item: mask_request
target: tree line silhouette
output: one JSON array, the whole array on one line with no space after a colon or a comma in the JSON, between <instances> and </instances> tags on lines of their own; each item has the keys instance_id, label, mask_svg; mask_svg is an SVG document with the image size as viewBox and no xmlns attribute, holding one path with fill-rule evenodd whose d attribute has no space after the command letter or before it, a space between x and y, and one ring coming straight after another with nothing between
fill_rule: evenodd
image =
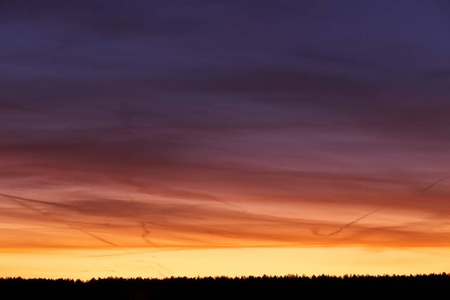
<instances>
[{"instance_id":1,"label":"tree line silhouette","mask_svg":"<svg viewBox=\"0 0 450 300\"><path fill-rule=\"evenodd\" d=\"M364 276L356 275L334 276L323 275L310 277L293 275L282 276L242 277L205 277L201 278L173 277L165 279L124 278L114 277L93 279L86 281L67 279L39 279L5 278L0 279L0 297L4 299L149 299L181 299L185 298L204 299L309 299L314 297L338 299L373 299L383 297L396 297L402 299L409 297L447 297L450 290L450 276L445 273L422 275Z\"/></svg>"}]
</instances>

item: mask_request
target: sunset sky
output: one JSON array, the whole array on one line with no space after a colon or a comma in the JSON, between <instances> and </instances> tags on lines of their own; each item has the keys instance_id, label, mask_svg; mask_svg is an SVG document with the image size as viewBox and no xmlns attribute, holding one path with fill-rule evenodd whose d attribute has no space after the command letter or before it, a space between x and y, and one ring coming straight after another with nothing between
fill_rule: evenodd
<instances>
[{"instance_id":1,"label":"sunset sky","mask_svg":"<svg viewBox=\"0 0 450 300\"><path fill-rule=\"evenodd\" d=\"M58 278L208 276L229 276L307 274L409 274L450 271L450 14L449 1L356 1L257 1L217 0L206 1L30 0L2 0L0 10L0 277L16 276Z\"/></svg>"}]
</instances>

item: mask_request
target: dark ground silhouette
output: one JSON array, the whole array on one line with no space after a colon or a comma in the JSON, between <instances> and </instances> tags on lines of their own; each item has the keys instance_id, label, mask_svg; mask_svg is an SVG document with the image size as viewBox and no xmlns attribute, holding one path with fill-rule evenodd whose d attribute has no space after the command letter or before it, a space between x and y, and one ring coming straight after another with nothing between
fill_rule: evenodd
<instances>
[{"instance_id":1,"label":"dark ground silhouette","mask_svg":"<svg viewBox=\"0 0 450 300\"><path fill-rule=\"evenodd\" d=\"M320 299L324 298L331 299L406 299L410 297L427 299L447 297L450 290L450 275L443 273L437 274L406 276L347 276L339 277L322 275L309 277L292 275L280 277L238 277L234 278L222 277L150 279L136 278L127 279L121 278L92 279L88 281L61 279L54 280L40 279L6 278L0 279L0 298L5 299Z\"/></svg>"}]
</instances>

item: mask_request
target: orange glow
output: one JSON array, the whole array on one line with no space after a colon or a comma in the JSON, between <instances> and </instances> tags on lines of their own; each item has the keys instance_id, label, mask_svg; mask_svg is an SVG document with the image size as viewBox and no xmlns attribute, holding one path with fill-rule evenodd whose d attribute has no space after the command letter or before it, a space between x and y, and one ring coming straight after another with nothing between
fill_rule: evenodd
<instances>
[{"instance_id":1,"label":"orange glow","mask_svg":"<svg viewBox=\"0 0 450 300\"><path fill-rule=\"evenodd\" d=\"M352 203L345 204L326 201L272 201L268 198L243 202L241 197L230 197L225 201L184 199L180 197L143 193L125 194L112 188L88 193L84 191L62 192L29 191L20 195L13 191L0 195L2 208L0 230L2 276L43 277L57 278L62 277L88 279L94 277L117 276L121 277L224 276L312 274L405 274L449 271L450 263L446 257L450 248L448 220L437 212L432 213L419 207L404 208L401 199L382 206ZM380 197L379 203L388 203L387 199Z\"/></svg>"}]
</instances>

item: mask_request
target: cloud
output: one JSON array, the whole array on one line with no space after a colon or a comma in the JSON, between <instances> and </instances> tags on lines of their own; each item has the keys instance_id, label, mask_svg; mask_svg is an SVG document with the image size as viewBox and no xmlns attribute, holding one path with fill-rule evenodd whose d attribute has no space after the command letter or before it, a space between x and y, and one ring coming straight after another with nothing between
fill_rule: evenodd
<instances>
[{"instance_id":1,"label":"cloud","mask_svg":"<svg viewBox=\"0 0 450 300\"><path fill-rule=\"evenodd\" d=\"M321 62L328 65L333 65L343 67L350 69L354 68L361 69L363 68L367 70L368 69L376 70L379 66L370 61L360 59L346 55L342 55L334 53L325 52L317 49L300 48L292 51L291 55L297 56L304 59L309 60Z\"/></svg>"},{"instance_id":2,"label":"cloud","mask_svg":"<svg viewBox=\"0 0 450 300\"><path fill-rule=\"evenodd\" d=\"M336 220L297 218L260 213L243 211L227 206L210 203L191 203L184 201L173 201L144 198L136 200L90 197L84 196L78 200L65 200L64 205L9 195L5 196L21 208L25 207L31 213L43 216L42 220L36 219L31 223L45 231L46 226L52 226L51 234L42 236L43 245L35 244L36 247L71 247L67 238L55 239L59 235L75 238L74 234L68 232L73 230L83 234L84 238L78 237L79 246L85 245L96 248L114 248L126 252L130 249L151 247L160 249L171 248L181 249L198 248L275 246L288 247L304 245L363 245L382 246L431 245L437 241L443 231L428 230L442 226L432 219L416 223L405 223L399 222L393 226L388 226L376 220L362 224L358 221L376 212L373 211L345 225ZM18 239L25 239L22 243L27 246L26 240L33 241L36 237L28 236L27 232L19 231L14 239L4 235L2 245L6 247ZM8 214L17 220L21 218L33 219L25 215L14 214L10 207ZM55 222L65 226L50 225ZM333 230L331 234L324 234ZM339 231L334 229L340 226Z\"/></svg>"},{"instance_id":3,"label":"cloud","mask_svg":"<svg viewBox=\"0 0 450 300\"><path fill-rule=\"evenodd\" d=\"M132 139L121 139L102 131L93 130L78 137L66 130L64 139L58 135L51 142L27 143L6 143L0 146L0 152L5 159L1 175L8 189L34 189L40 191L64 193L64 189L80 188L116 192L120 194L127 192L148 196L154 199L173 199L209 203L240 210L239 201L272 204L274 199L288 203L313 203L318 200L324 203L361 204L379 206L397 199L392 205L404 207L403 201L410 199L407 209L415 208L436 210L436 206L422 200L426 195L413 193L426 184L428 176L437 172L425 172L420 170L422 163L417 164L418 174L407 174L397 171L390 174L382 170L360 170L363 164L377 165L370 160L366 162L364 157L384 152L383 145L373 145L371 150L363 146L352 154L352 164L347 162L349 148L334 147L335 152L317 152L326 145L317 144L315 153L299 151L305 158L299 161L300 155L291 159L285 158L296 145L286 149L280 146L264 149L250 137L230 143L220 143L211 148L213 135L206 134L206 141L192 135L191 129L180 130L171 136L156 132ZM445 187L428 196L441 203L447 194ZM256 154L249 156L240 154L241 149ZM277 160L279 155L288 161L283 165ZM390 157L387 153L379 156L384 160ZM324 168L321 162L328 159L328 165ZM406 161L407 153L398 159Z\"/></svg>"},{"instance_id":4,"label":"cloud","mask_svg":"<svg viewBox=\"0 0 450 300\"><path fill-rule=\"evenodd\" d=\"M155 80L154 87L174 91L187 92L228 94L229 93L249 93L274 95L319 95L323 96L332 94L338 97L359 95L357 96L367 95L370 90L370 84L351 78L347 78L343 75L329 74L322 72L308 71L299 69L282 67L259 67L248 65L250 66L222 69L206 70L188 74L184 77L179 78L173 77L169 79ZM289 98L285 100L301 103L302 99L294 100ZM302 101L312 101L311 99L306 98ZM283 101L283 98L277 97L278 101Z\"/></svg>"},{"instance_id":5,"label":"cloud","mask_svg":"<svg viewBox=\"0 0 450 300\"><path fill-rule=\"evenodd\" d=\"M80 244L103 247L227 247L259 245L362 244L393 243L399 237L406 245L408 234L425 244L437 241L441 230L436 220L447 217L448 185L432 180L448 176L448 114L445 56L440 17L428 23L435 9L415 2L406 11L404 4L379 3L345 6L329 3L286 2L274 4L265 1L257 4L228 1L213 1L203 5L193 2L178 1L172 2L138 1L125 5L120 1L83 1L62 4L58 1L2 1L0 11L4 35L1 53L2 99L0 106L4 121L0 133L0 176L5 207L11 224L31 226L30 233L9 228L23 240L40 245L39 237L55 246L77 244L62 236L69 230ZM429 239L417 224L383 225L381 212L360 223L361 218L322 215L321 209L338 206L343 209L372 210L384 206L411 216L419 214L436 218L424 221L431 231ZM304 217L280 216L270 210L285 205L295 208L314 206L318 211L316 216ZM32 236L42 227L55 232ZM331 232L333 239L323 236Z\"/></svg>"},{"instance_id":6,"label":"cloud","mask_svg":"<svg viewBox=\"0 0 450 300\"><path fill-rule=\"evenodd\" d=\"M171 8L176 8L162 2L158 3L154 2L150 4L144 1L138 1L132 5L124 5L119 1L80 1L63 4L57 1L48 0L37 3L33 1L2 1L2 13L4 17L23 18L27 18L27 22L34 22L42 26L56 22L62 25L83 27L91 31L86 30L85 34L91 34L96 31L105 33L105 37L120 34L152 34L156 33L169 34L184 32L189 28L187 22L178 24L172 22L173 15L166 15L163 18L159 13L166 11Z\"/></svg>"}]
</instances>

